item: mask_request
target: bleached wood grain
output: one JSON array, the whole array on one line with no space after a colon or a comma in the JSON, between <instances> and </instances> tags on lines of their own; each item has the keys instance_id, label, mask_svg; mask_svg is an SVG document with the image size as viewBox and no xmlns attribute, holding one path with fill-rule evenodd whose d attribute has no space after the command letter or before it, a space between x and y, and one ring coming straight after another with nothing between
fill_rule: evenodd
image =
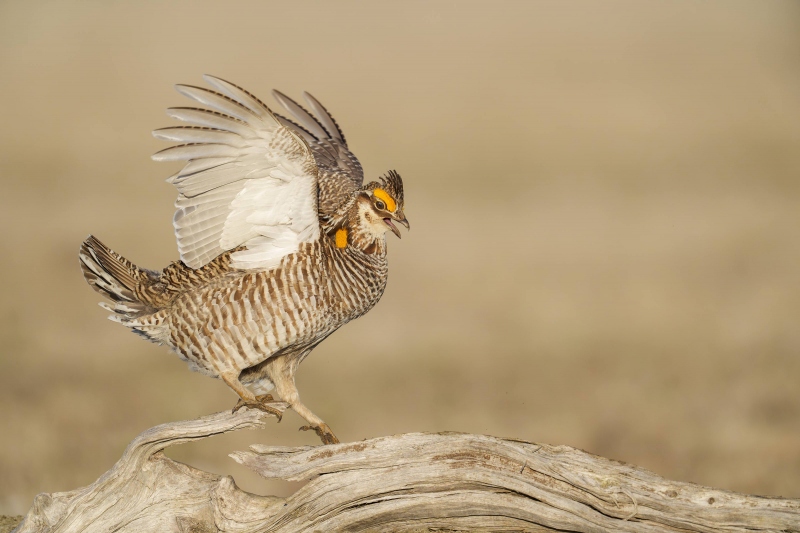
<instances>
[{"instance_id":1,"label":"bleached wood grain","mask_svg":"<svg viewBox=\"0 0 800 533\"><path fill-rule=\"evenodd\" d=\"M406 434L327 446L289 447L251 446L251 450L232 453L233 459L266 477L308 482L288 498L253 495L238 489L230 476L213 475L169 459L161 453L166 447L239 429L262 427L270 417L259 411L244 410L234 415L226 411L195 420L161 425L144 432L129 445L119 462L90 486L70 492L38 495L17 532L193 532L432 531L723 532L800 531L800 500L743 495L665 479L640 468L592 455L567 446L552 446L486 436L454 433Z\"/></svg>"}]
</instances>

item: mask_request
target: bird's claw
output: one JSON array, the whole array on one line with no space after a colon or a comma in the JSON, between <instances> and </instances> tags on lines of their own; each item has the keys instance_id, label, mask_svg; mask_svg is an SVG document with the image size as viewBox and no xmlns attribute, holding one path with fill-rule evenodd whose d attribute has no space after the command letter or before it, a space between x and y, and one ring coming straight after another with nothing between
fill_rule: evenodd
<instances>
[{"instance_id":1,"label":"bird's claw","mask_svg":"<svg viewBox=\"0 0 800 533\"><path fill-rule=\"evenodd\" d=\"M327 424L323 423L318 426L303 426L298 429L302 431L314 430L321 440L324 445L333 444L337 444L341 442L338 439L333 433Z\"/></svg>"},{"instance_id":2,"label":"bird's claw","mask_svg":"<svg viewBox=\"0 0 800 533\"><path fill-rule=\"evenodd\" d=\"M246 401L242 399L239 400L232 410L232 415L244 407L257 409L273 415L277 418L279 423L282 419L283 413L279 410L266 404L266 402L270 402L274 401L272 395L266 394L267 395L257 396L255 401Z\"/></svg>"}]
</instances>

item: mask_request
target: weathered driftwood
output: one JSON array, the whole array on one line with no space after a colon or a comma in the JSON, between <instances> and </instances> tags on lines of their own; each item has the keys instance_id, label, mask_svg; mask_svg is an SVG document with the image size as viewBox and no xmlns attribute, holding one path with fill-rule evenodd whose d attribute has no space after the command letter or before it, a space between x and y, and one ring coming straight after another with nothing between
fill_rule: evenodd
<instances>
[{"instance_id":1,"label":"weathered driftwood","mask_svg":"<svg viewBox=\"0 0 800 533\"><path fill-rule=\"evenodd\" d=\"M637 467L599 457L565 446L552 446L471 434L407 434L336 445L291 448L253 445L250 451L233 453L232 458L266 477L309 482L288 498L251 495L237 488L231 477L213 475L174 461L160 453L169 446L240 429L262 427L269 417L263 412L245 410L233 415L227 411L195 420L161 425L144 432L130 444L116 465L89 487L64 493L40 494L16 531L77 532L268 532L340 531L536 531L623 532L800 531L800 500L749 496L664 479Z\"/></svg>"}]
</instances>

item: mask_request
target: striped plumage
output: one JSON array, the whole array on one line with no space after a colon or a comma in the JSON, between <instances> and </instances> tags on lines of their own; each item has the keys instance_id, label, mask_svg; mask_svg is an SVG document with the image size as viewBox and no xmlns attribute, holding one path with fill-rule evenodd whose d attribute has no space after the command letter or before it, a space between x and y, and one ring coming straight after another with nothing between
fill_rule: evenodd
<instances>
[{"instance_id":1,"label":"striped plumage","mask_svg":"<svg viewBox=\"0 0 800 533\"><path fill-rule=\"evenodd\" d=\"M293 378L298 365L316 345L344 324L366 313L378 302L385 289L388 274L385 234L388 229L400 236L392 220L407 226L402 181L396 172L363 186L362 168L349 149L338 125L320 103L306 95L314 116L280 92L274 94L291 115L291 120L275 114L249 93L225 81L206 76L216 91L178 85L179 91L210 108L175 108L168 112L191 125L155 131L157 137L182 143L156 154L155 159L188 161L184 169L168 180L179 188L175 225L181 258L160 272L141 269L90 236L81 246L80 259L87 283L113 301L111 318L154 342L168 345L196 371L223 379L240 397L238 405L273 411L266 403L272 390L308 422L325 443L338 442L328 426L301 403Z\"/></svg>"}]
</instances>

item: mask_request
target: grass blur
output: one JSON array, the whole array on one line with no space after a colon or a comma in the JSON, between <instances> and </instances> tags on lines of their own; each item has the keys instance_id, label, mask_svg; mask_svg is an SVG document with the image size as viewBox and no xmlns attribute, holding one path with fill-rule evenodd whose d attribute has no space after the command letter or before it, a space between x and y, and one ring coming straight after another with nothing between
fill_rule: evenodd
<instances>
[{"instance_id":1,"label":"grass blur","mask_svg":"<svg viewBox=\"0 0 800 533\"><path fill-rule=\"evenodd\" d=\"M177 357L108 321L78 269L77 246L91 232L139 265L157 269L177 257L171 222L174 189L163 181L176 167L150 162L150 154L164 147L148 131L171 125L163 109L187 102L170 88L173 83L200 84L203 72L232 80L267 100L273 86L295 97L308 89L334 113L370 178L395 167L404 178L411 232L390 243L391 282L378 308L329 338L300 368L298 383L304 402L347 441L403 432L455 430L569 445L645 467L667 477L750 493L800 497L800 3L712 1L586 2L243 3L191 2L86 3L5 1L0 4L0 94L4 106L0 138L0 292L0 514L24 513L35 494L84 487L110 467L133 437L150 426L231 408L236 398L223 383L191 373ZM289 412L282 423L258 432L242 432L171 450L171 456L212 472L231 473L245 490L285 495L294 485L262 481L225 456L254 442L289 445L316 443L316 435L297 432L302 419Z\"/></svg>"}]
</instances>

